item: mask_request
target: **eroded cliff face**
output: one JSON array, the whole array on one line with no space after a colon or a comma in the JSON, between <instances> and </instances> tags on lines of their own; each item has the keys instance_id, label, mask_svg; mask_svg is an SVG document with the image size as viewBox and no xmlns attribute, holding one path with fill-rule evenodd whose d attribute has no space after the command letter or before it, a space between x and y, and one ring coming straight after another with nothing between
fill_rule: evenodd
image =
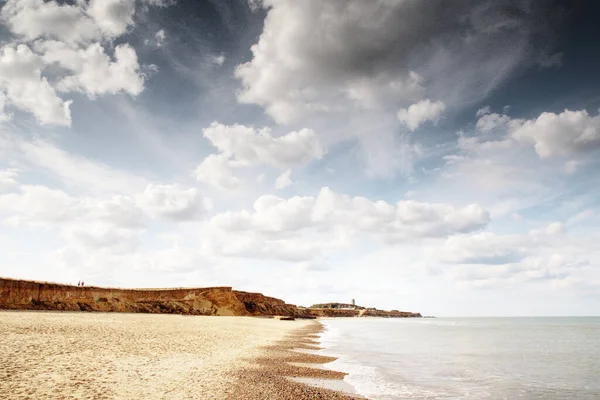
<instances>
[{"instance_id":1,"label":"eroded cliff face","mask_svg":"<svg viewBox=\"0 0 600 400\"><path fill-rule=\"evenodd\" d=\"M234 291L234 293L239 300L243 303L249 315L253 315L257 316L264 315L273 315L292 316L298 318L315 318L308 309L300 309L295 305L286 303L282 300L276 298L265 296L259 293L252 293L240 291Z\"/></svg>"},{"instance_id":2,"label":"eroded cliff face","mask_svg":"<svg viewBox=\"0 0 600 400\"><path fill-rule=\"evenodd\" d=\"M401 318L422 316L417 313L394 311L334 309L326 308L299 308L282 300L257 293L235 291L229 287L163 289L128 289L106 288L89 286L83 287L53 283L29 281L0 278L0 309L123 312L150 313L167 313L193 315L268 316L289 316L297 318L334 317L351 317L368 316Z\"/></svg>"},{"instance_id":3,"label":"eroded cliff face","mask_svg":"<svg viewBox=\"0 0 600 400\"><path fill-rule=\"evenodd\" d=\"M156 313L169 313L199 315L249 315L244 306L235 296L231 287L222 287L187 289L161 289L155 290L98 288L100 287L82 287L52 283L25 281L0 278L0 308L5 309L88 311Z\"/></svg>"}]
</instances>

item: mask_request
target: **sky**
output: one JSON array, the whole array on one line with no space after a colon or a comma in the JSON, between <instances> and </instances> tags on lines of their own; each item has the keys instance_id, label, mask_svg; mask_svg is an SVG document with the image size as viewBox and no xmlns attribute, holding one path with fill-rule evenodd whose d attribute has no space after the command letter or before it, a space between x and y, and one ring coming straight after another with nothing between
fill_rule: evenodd
<instances>
[{"instance_id":1,"label":"sky","mask_svg":"<svg viewBox=\"0 0 600 400\"><path fill-rule=\"evenodd\" d=\"M194 287L227 286L277 297L299 305L336 301L443 316L600 315L600 28L596 20L600 6L594 1L472 0L441 1L393 0L245 0L227 1L141 0L0 0L0 277L120 287Z\"/></svg>"}]
</instances>

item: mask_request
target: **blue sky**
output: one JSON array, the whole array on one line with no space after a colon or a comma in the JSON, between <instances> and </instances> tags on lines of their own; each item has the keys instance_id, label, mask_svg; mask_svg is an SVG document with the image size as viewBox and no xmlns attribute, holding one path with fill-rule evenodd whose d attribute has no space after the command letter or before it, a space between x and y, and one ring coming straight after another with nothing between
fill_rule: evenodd
<instances>
[{"instance_id":1,"label":"blue sky","mask_svg":"<svg viewBox=\"0 0 600 400\"><path fill-rule=\"evenodd\" d=\"M275 1L191 2L160 0L107 0L75 1L7 0L0 7L0 276L127 287L207 286L224 285L275 296L300 305L356 298L359 304L442 315L597 315L600 304L598 155L600 150L599 35L594 2L550 2L515 0L436 2L402 1Z\"/></svg>"}]
</instances>

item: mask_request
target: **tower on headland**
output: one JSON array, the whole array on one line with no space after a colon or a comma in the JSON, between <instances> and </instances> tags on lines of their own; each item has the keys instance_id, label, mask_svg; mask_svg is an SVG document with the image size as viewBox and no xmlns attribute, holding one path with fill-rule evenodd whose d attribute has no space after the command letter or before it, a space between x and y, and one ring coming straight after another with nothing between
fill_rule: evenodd
<instances>
[{"instance_id":1,"label":"tower on headland","mask_svg":"<svg viewBox=\"0 0 600 400\"><path fill-rule=\"evenodd\" d=\"M354 306L357 305L355 303L355 299L352 299L351 303L353 307Z\"/></svg>"}]
</instances>

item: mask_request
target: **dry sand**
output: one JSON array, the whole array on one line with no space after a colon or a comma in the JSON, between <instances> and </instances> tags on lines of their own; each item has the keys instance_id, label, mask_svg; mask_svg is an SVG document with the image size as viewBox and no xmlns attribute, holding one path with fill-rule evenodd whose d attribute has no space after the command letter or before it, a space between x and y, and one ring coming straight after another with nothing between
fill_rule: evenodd
<instances>
[{"instance_id":1,"label":"dry sand","mask_svg":"<svg viewBox=\"0 0 600 400\"><path fill-rule=\"evenodd\" d=\"M41 312L0 312L0 398L5 399L204 399L243 398L244 381L255 371L259 377L263 375L248 360L260 360L266 355L263 346L272 346L296 329L316 329L315 321L279 321L270 319L241 317L209 317L144 314ZM260 393L262 382L256 380L253 393ZM306 360L294 359L294 361L321 362L311 357ZM274 381L281 382L273 373L269 372Z\"/></svg>"}]
</instances>

